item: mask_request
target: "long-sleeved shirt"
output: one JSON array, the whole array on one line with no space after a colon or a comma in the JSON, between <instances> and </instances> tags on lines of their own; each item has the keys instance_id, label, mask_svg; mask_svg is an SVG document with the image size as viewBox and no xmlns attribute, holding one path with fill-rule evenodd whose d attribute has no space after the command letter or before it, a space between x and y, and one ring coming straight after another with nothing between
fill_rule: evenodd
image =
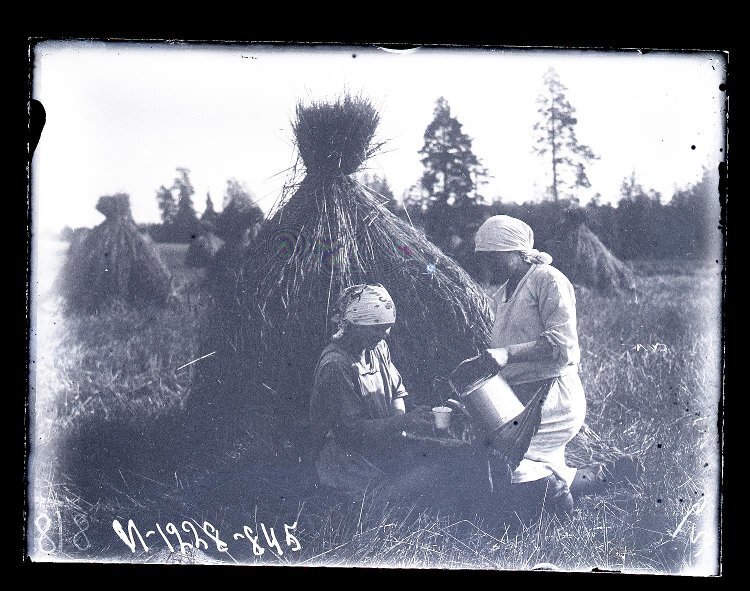
<instances>
[{"instance_id":1,"label":"long-sleeved shirt","mask_svg":"<svg viewBox=\"0 0 750 591\"><path fill-rule=\"evenodd\" d=\"M533 264L519 282L513 294L506 299L506 284L495 290L485 288L493 301L494 317L491 346L495 348L535 341L542 337L552 344L554 359L547 362L520 362L508 364L500 373L509 384L518 384L562 376L576 371L581 357L577 335L575 294L572 285L562 272L551 266Z\"/></svg>"}]
</instances>

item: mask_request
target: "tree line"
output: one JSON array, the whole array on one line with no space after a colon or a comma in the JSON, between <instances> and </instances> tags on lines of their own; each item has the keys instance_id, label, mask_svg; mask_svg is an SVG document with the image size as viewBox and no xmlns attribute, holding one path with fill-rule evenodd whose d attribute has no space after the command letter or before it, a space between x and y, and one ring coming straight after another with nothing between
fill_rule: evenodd
<instances>
[{"instance_id":1,"label":"tree line","mask_svg":"<svg viewBox=\"0 0 750 591\"><path fill-rule=\"evenodd\" d=\"M537 242L542 243L558 234L559 230L573 223L585 223L617 257L626 260L668 259L709 260L721 259L722 234L720 230L719 171L706 169L701 179L693 185L675 192L671 200L666 202L658 192L644 189L632 175L621 182L619 200L614 205L594 199L583 207L574 199L563 198L556 201L529 201L521 204L501 201L490 203L470 203L460 207L447 206L422 208L409 206L408 200L389 202L389 209L403 219L423 229L430 239L449 255L464 254L467 248L473 248L473 235L488 216L503 214L523 219L534 229Z\"/></svg>"},{"instance_id":2,"label":"tree line","mask_svg":"<svg viewBox=\"0 0 750 591\"><path fill-rule=\"evenodd\" d=\"M211 232L225 241L241 241L249 229L260 223L264 217L262 210L256 205L254 196L243 183L233 178L228 180L223 199L223 206L221 212L216 211L211 195L207 192L204 210L199 218L193 204L194 189L189 178L189 168L177 168L177 174L171 186L167 187L163 185L156 191L156 198L160 211L162 222L157 224L142 224L141 228L150 234L155 241L160 242L189 243L202 234Z\"/></svg>"},{"instance_id":3,"label":"tree line","mask_svg":"<svg viewBox=\"0 0 750 591\"><path fill-rule=\"evenodd\" d=\"M447 253L463 255L472 247L473 235L483 220L491 215L504 214L522 218L533 227L539 243L574 223L586 223L616 256L626 260L665 258L696 259L719 259L721 250L719 187L719 170L705 170L701 179L692 186L676 191L668 202L658 192L642 187L633 173L622 181L615 206L603 203L598 193L583 207L578 196L592 187L587 172L589 165L599 158L590 147L580 142L576 135L577 118L575 109L565 96L566 88L553 68L544 75L543 90L537 101L539 119L533 128L535 143L532 151L544 160L548 172L545 199L518 204L486 199L480 192L489 174L472 149L472 141L451 111L446 98L440 97L437 101L432 121L425 130L423 147L420 151L424 171L420 181L407 190L401 202L391 201L389 207L395 213L422 228L430 239ZM369 182L383 195L390 191L386 179L370 178Z\"/></svg>"},{"instance_id":4,"label":"tree line","mask_svg":"<svg viewBox=\"0 0 750 591\"><path fill-rule=\"evenodd\" d=\"M615 206L603 203L598 193L583 207L578 196L592 187L587 172L589 165L599 158L590 147L580 142L576 135L577 113L565 95L567 90L552 67L543 77L543 89L537 100L538 120L533 129L535 142L532 151L545 161L547 172L545 198L520 204L486 199L481 190L490 175L472 148L472 139L465 133L444 97L438 97L432 119L424 132L424 145L419 152L424 169L421 178L397 200L385 177L363 173L360 180L383 198L391 211L421 228L432 242L449 254L464 254L471 247L475 230L489 215L504 214L522 218L532 226L540 243L572 222L585 222L615 255L623 259L719 259L721 250L719 187L718 170L705 170L702 178L692 186L676 191L669 202L662 195L639 184L634 173L622 181ZM264 217L251 192L236 179L228 179L221 213L216 212L211 196L207 193L204 213L199 218L193 204L194 191L187 168L176 168L177 174L170 186L161 185L155 193L162 223L141 225L157 242L190 242L202 233L212 232L224 240L242 241L250 228L261 223Z\"/></svg>"}]
</instances>

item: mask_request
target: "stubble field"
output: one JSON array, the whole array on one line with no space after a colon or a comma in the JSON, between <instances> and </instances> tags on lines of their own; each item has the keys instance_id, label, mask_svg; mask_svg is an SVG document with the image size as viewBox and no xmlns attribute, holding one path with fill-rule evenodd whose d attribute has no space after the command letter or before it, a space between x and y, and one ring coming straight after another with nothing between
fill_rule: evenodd
<instances>
[{"instance_id":1,"label":"stubble field","mask_svg":"<svg viewBox=\"0 0 750 591\"><path fill-rule=\"evenodd\" d=\"M586 454L614 448L635 454L646 470L639 478L581 500L570 523L544 516L530 528L511 528L481 516L469 517L414 503L385 502L373 495L350 501L311 490L306 496L244 480L242 458L223 458L218 480L200 485L184 471L164 468L164 451L180 445L173 428L189 394L196 364L181 367L209 352L199 350L200 319L211 301L201 287L202 271L184 267L184 245L158 245L174 276L176 295L166 309L130 309L117 303L95 315L67 315L51 288L52 274L67 245L47 249L46 271L40 271L34 284L30 404L28 553L36 560L208 561L283 564L502 569L528 569L545 562L566 570L604 569L629 572L711 574L717 570L720 461L718 412L721 383L720 266L671 261L639 263L639 292L613 297L577 288L582 379L588 400L587 428L570 447L571 462L585 462ZM116 531L115 521L121 525L132 550ZM142 543L128 521L144 536Z\"/></svg>"}]
</instances>

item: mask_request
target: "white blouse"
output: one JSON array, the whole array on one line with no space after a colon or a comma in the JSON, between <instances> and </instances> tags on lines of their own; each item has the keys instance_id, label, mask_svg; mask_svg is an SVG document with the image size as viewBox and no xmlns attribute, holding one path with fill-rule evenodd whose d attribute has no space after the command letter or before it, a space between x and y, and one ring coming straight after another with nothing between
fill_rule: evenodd
<instances>
[{"instance_id":1,"label":"white blouse","mask_svg":"<svg viewBox=\"0 0 750 591\"><path fill-rule=\"evenodd\" d=\"M506 300L506 283L499 288L484 287L493 302L494 319L490 346L495 348L535 341L541 338L548 340L553 348L554 360L549 362L525 362L509 363L500 373L509 384L518 384L561 376L577 371L580 355L577 333L575 296L573 286L563 273L551 266L533 264L518 284L513 294Z\"/></svg>"}]
</instances>

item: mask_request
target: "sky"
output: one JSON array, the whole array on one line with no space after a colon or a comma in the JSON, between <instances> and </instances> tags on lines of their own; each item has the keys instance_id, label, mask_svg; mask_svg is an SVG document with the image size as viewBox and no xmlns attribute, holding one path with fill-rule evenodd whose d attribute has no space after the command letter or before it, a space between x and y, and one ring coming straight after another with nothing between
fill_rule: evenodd
<instances>
[{"instance_id":1,"label":"sky","mask_svg":"<svg viewBox=\"0 0 750 591\"><path fill-rule=\"evenodd\" d=\"M59 41L37 43L32 54L32 97L44 103L47 120L32 163L32 210L37 231L56 231L65 226L94 226L104 219L94 208L99 195L128 192L136 222L155 222L160 219L155 196L160 185L171 186L178 166L190 169L196 211L203 211L207 191L220 210L228 178L243 182L267 213L279 195L296 156L290 124L297 102L335 98L346 92L365 95L378 107L382 119L377 136L387 142L383 153L367 162L371 173L386 177L397 196L418 181L423 169L418 152L438 98L443 95L465 131L473 140L473 150L492 176L480 191L486 198L520 202L541 198L548 183L548 164L534 152L534 124L538 119L536 99L543 89L543 75L551 66L557 71L578 118L577 137L600 157L586 169L593 186L582 202L598 191L604 202L616 202L622 179L634 173L638 182L669 199L674 191L698 180L704 166L715 166L723 157L725 67L722 54L715 52L636 52L462 48L422 48L401 52L373 47L339 46L320 47L218 44L182 44L85 41Z\"/></svg>"}]
</instances>

